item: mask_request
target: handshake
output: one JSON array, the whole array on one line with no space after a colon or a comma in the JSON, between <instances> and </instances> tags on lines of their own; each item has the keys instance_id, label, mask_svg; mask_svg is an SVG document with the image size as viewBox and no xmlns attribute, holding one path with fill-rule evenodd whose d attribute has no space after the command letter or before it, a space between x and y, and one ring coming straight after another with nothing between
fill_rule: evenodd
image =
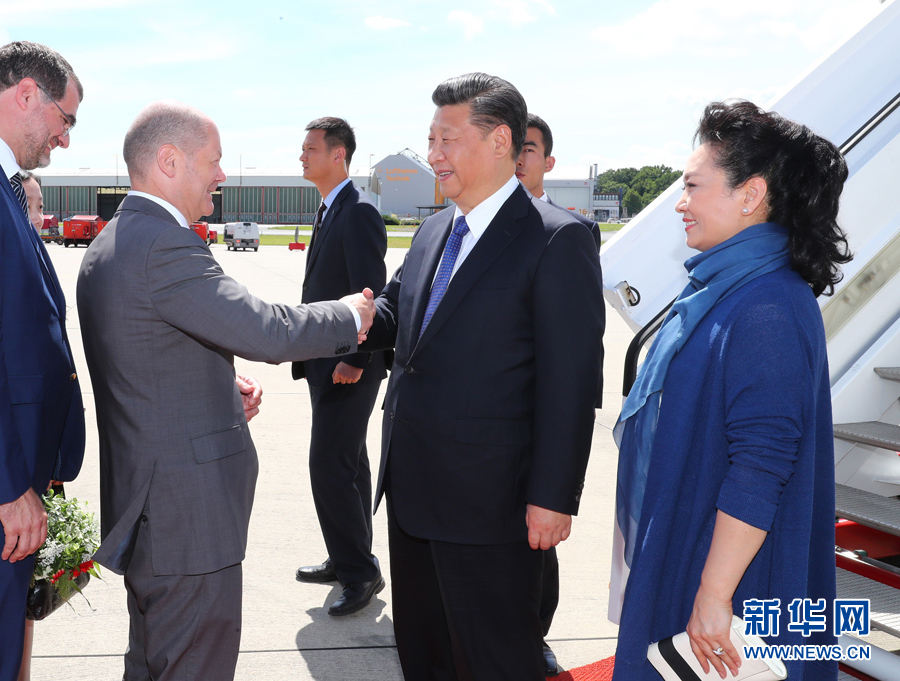
<instances>
[{"instance_id":1,"label":"handshake","mask_svg":"<svg viewBox=\"0 0 900 681\"><path fill-rule=\"evenodd\" d=\"M363 292L346 296L339 300L355 309L359 315L360 319L360 327L358 333L358 343L360 344L366 340L368 331L372 326L375 312L373 291L366 287Z\"/></svg>"}]
</instances>

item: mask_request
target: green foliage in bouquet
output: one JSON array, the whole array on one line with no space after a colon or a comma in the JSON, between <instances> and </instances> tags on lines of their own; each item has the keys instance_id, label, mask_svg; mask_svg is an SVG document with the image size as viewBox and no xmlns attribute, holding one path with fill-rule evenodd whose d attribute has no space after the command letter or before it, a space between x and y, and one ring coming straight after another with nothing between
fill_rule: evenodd
<instances>
[{"instance_id":1,"label":"green foliage in bouquet","mask_svg":"<svg viewBox=\"0 0 900 681\"><path fill-rule=\"evenodd\" d=\"M91 559L100 544L100 534L99 523L95 514L86 511L77 499L66 499L50 490L44 497L43 501L48 517L48 535L44 544L35 555L35 566L32 584L43 579L51 583L63 601L67 601L74 591L81 591L75 580L84 573L100 578L99 568Z\"/></svg>"}]
</instances>

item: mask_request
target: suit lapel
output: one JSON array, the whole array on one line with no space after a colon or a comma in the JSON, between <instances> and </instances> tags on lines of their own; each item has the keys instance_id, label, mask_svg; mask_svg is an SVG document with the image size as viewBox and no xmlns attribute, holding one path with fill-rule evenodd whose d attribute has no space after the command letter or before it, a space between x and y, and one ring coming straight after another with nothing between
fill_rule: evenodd
<instances>
[{"instance_id":1,"label":"suit lapel","mask_svg":"<svg viewBox=\"0 0 900 681\"><path fill-rule=\"evenodd\" d=\"M432 283L443 252L444 247L450 233L455 210L451 207L444 210L434 217L435 223L433 236L427 244L423 255L419 281L415 287L412 305L412 319L409 329L408 347L415 348L419 337L419 333L430 295Z\"/></svg>"},{"instance_id":2,"label":"suit lapel","mask_svg":"<svg viewBox=\"0 0 900 681\"><path fill-rule=\"evenodd\" d=\"M4 181L0 181L7 199L15 208L10 210L14 221L13 229L19 230L21 235L28 240L35 252L45 285L52 301L57 309L58 318L64 321L65 309L64 299L55 274L49 262L49 257L39 237L23 212L20 204L2 167L0 167L0 172Z\"/></svg>"},{"instance_id":3,"label":"suit lapel","mask_svg":"<svg viewBox=\"0 0 900 681\"><path fill-rule=\"evenodd\" d=\"M442 299L420 339L416 349L428 342L439 330L474 285L522 230L524 224L522 220L527 214L530 204L530 200L524 190L518 187L500 209L452 278ZM419 307L415 308L420 326L430 291L430 279L426 285L419 288L425 289L424 302L419 315ZM437 257L440 258L446 237L441 242ZM437 265L431 269L432 274Z\"/></svg>"},{"instance_id":4,"label":"suit lapel","mask_svg":"<svg viewBox=\"0 0 900 681\"><path fill-rule=\"evenodd\" d=\"M332 204L328 209L315 240L314 248L311 251L308 258L305 272L308 274L311 270L314 263L317 259L332 225L340 212L343 202L353 187L351 180L338 194Z\"/></svg>"},{"instance_id":5,"label":"suit lapel","mask_svg":"<svg viewBox=\"0 0 900 681\"><path fill-rule=\"evenodd\" d=\"M48 288L53 299L57 307L59 318L64 321L65 313L65 309L64 298L55 273L49 261L49 256L43 243L30 224L27 229L30 232L29 237L35 250L42 269L45 280L49 283Z\"/></svg>"}]
</instances>

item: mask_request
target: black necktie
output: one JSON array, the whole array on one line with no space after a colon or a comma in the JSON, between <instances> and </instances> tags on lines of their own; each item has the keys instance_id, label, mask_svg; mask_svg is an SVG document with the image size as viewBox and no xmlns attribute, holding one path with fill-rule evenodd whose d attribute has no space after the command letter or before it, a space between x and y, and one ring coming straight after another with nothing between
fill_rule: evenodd
<instances>
[{"instance_id":1,"label":"black necktie","mask_svg":"<svg viewBox=\"0 0 900 681\"><path fill-rule=\"evenodd\" d=\"M323 200L316 214L314 222L313 230L310 242L310 250L312 250L314 244L325 212L327 207Z\"/></svg>"},{"instance_id":2,"label":"black necktie","mask_svg":"<svg viewBox=\"0 0 900 681\"><path fill-rule=\"evenodd\" d=\"M25 214L26 218L28 218L29 214L26 194L22 184L22 177L16 172L10 180L13 191L18 199L21 206Z\"/></svg>"}]
</instances>

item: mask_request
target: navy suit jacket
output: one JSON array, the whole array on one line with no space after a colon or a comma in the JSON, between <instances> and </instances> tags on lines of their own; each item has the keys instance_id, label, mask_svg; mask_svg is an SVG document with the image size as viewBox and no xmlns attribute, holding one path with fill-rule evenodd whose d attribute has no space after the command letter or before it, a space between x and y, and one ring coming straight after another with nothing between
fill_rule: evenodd
<instances>
[{"instance_id":1,"label":"navy suit jacket","mask_svg":"<svg viewBox=\"0 0 900 681\"><path fill-rule=\"evenodd\" d=\"M601 234L599 224L595 221L591 220L585 216L573 211L567 209L548 198L547 204L564 211L577 220L589 230L595 242L598 254L602 245ZM595 406L597 409L602 408L602 374L600 388ZM540 198L534 197L531 199L536 202L544 203Z\"/></svg>"},{"instance_id":2,"label":"navy suit jacket","mask_svg":"<svg viewBox=\"0 0 900 681\"><path fill-rule=\"evenodd\" d=\"M45 491L51 479L72 480L79 473L84 453L85 431L82 397L65 328L66 303L52 264L42 242L24 214L4 171L0 167L0 228L2 235L0 254L0 472L0 504L14 501L31 487L40 495Z\"/></svg>"},{"instance_id":3,"label":"navy suit jacket","mask_svg":"<svg viewBox=\"0 0 900 681\"><path fill-rule=\"evenodd\" d=\"M574 211L570 211L562 206L554 202L548 197L547 203L562 210L566 210L576 219L584 225L590 230L591 234L595 241L598 253L602 244L599 224L595 221L591 220L585 216ZM540 200L539 198L535 197L535 200Z\"/></svg>"},{"instance_id":4,"label":"navy suit jacket","mask_svg":"<svg viewBox=\"0 0 900 681\"><path fill-rule=\"evenodd\" d=\"M569 514L577 513L590 449L603 356L602 337L605 322L599 258L590 234L566 212L548 205L535 205L520 185L506 201L459 268L421 338L419 334L434 275L451 227L454 209L447 209L421 223L403 264L376 301L376 318L367 342L378 348L396 342L394 363L386 395L381 464L376 503L384 491L386 470L393 509L400 527L415 537L464 544L497 544L526 540L526 503Z\"/></svg>"},{"instance_id":5,"label":"navy suit jacket","mask_svg":"<svg viewBox=\"0 0 900 681\"><path fill-rule=\"evenodd\" d=\"M307 254L306 269L303 285L302 304L334 300L369 288L377 294L384 286L386 281L385 257L387 246L386 230L382 217L367 195L350 182L337 195L321 224L313 246ZM292 363L292 377L296 380L305 377L312 386L331 384L334 369L340 361L364 370L360 381L383 380L387 374L386 351L373 352L361 352L344 356L310 360Z\"/></svg>"}]
</instances>

